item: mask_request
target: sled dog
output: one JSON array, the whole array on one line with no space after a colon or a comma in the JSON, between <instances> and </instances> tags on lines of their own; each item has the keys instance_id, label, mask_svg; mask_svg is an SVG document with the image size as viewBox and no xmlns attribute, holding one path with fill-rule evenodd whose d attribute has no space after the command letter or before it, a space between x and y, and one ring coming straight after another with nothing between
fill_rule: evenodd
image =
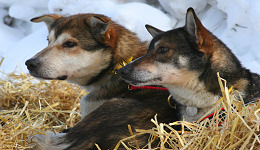
<instances>
[{"instance_id":1,"label":"sled dog","mask_svg":"<svg viewBox=\"0 0 260 150\"><path fill-rule=\"evenodd\" d=\"M140 86L147 85L160 85L166 87L176 101L182 104L181 115L188 121L196 121L213 108L216 103L221 97L221 91L218 83L217 72L219 72L221 77L227 80L227 86L229 87L233 86L233 90L242 95L245 103L248 103L251 99L257 95L259 96L260 80L259 75L252 73L247 69L245 69L237 58L225 44L204 27L196 15L193 9L189 8L186 15L186 22L184 27L179 28L164 32L156 28L146 24L147 31L153 36L153 40L151 41L146 54L140 58L135 60L119 70L119 74L128 82L134 85Z\"/></svg>"}]
</instances>

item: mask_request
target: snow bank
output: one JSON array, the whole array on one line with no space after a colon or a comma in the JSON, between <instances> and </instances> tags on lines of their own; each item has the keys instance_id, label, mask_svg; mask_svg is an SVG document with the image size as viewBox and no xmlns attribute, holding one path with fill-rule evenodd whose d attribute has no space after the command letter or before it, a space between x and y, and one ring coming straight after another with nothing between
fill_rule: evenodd
<instances>
[{"instance_id":1,"label":"snow bank","mask_svg":"<svg viewBox=\"0 0 260 150\"><path fill-rule=\"evenodd\" d=\"M159 0L159 1L162 6L167 12L173 16L174 16L180 20L182 20L184 19L186 15L186 11L189 7L193 7L193 8L197 14L198 13L205 9L205 8L207 4L207 0Z\"/></svg>"},{"instance_id":2,"label":"snow bank","mask_svg":"<svg viewBox=\"0 0 260 150\"><path fill-rule=\"evenodd\" d=\"M124 26L137 34L142 41L152 39L146 30L144 24L150 24L163 30L167 30L178 27L183 26L187 7L193 7L204 25L230 47L234 53L238 56L244 66L255 72L260 73L260 54L259 50L260 36L260 0L195 0L191 1L187 0L159 0L159 2L155 0L134 0L134 2L129 0L40 0L0 0L0 20L5 20L0 22L0 40L2 43L0 50L0 57L6 57L0 69L6 72L13 72L19 63L24 72L27 72L24 62L33 55L37 53L47 45L46 37L48 33L47 29L44 24L35 24L28 22L31 18L45 14L55 13L67 16L79 13L97 13L104 14L108 16L118 23Z\"/></svg>"}]
</instances>

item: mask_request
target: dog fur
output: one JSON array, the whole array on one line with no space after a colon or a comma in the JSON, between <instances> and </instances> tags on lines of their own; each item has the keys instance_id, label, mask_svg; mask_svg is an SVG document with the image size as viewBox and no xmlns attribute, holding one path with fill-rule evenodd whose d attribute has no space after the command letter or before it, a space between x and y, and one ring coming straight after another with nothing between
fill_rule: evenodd
<instances>
[{"instance_id":1,"label":"dog fur","mask_svg":"<svg viewBox=\"0 0 260 150\"><path fill-rule=\"evenodd\" d=\"M129 83L140 86L143 85L160 85L166 87L174 98L183 105L182 114L187 121L196 121L202 117L207 112L214 108L215 104L221 97L221 93L217 78L217 72L219 72L221 77L227 80L227 86L229 87L233 86L234 91L237 91L243 98L245 103L251 100L252 97L259 93L259 75L253 73L241 66L240 62L227 46L209 31L205 28L197 17L193 9L189 8L187 11L186 19L186 23L184 27L164 32L152 26L146 25L147 29L153 37L153 39L149 45L147 54L137 59L119 70L119 74Z\"/></svg>"},{"instance_id":2,"label":"dog fur","mask_svg":"<svg viewBox=\"0 0 260 150\"><path fill-rule=\"evenodd\" d=\"M118 64L130 57L136 58L146 53L145 43L141 43L135 34L102 15L92 14L81 14L68 17L63 17L59 15L46 15L32 19L33 22L45 22L49 31L48 39L49 43L47 47L30 59L26 61L27 68L32 76L42 79L55 80L65 80L80 85L90 93L81 99L82 120L69 130L68 133L48 133L45 135L37 135L33 137L33 141L37 143L36 149L96 149L95 142L99 145L101 149L113 149L120 139L130 136L127 125L131 125L133 129L150 129L153 125L150 120L154 115L158 114L158 120L166 123L180 120L178 104L171 100L172 105L177 105L176 109L171 108L167 101L169 95L168 91L140 90L129 91L128 87L128 83L121 79L118 74L110 73L117 68ZM140 146L146 144L149 135L137 137Z\"/></svg>"}]
</instances>

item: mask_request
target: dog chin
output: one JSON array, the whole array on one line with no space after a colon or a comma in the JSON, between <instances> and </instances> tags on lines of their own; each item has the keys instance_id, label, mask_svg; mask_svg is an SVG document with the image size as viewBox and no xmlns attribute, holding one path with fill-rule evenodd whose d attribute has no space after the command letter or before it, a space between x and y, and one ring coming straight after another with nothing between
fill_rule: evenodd
<instances>
[{"instance_id":1,"label":"dog chin","mask_svg":"<svg viewBox=\"0 0 260 150\"><path fill-rule=\"evenodd\" d=\"M131 85L138 86L143 86L148 84L143 82L142 83L140 82L127 82L131 84Z\"/></svg>"},{"instance_id":2,"label":"dog chin","mask_svg":"<svg viewBox=\"0 0 260 150\"><path fill-rule=\"evenodd\" d=\"M34 72L29 72L30 75L38 79L45 80L65 80L69 77L66 75L55 77L50 77L37 74L33 73Z\"/></svg>"},{"instance_id":3,"label":"dog chin","mask_svg":"<svg viewBox=\"0 0 260 150\"><path fill-rule=\"evenodd\" d=\"M66 75L61 76L57 77L58 80L65 80L69 77Z\"/></svg>"},{"instance_id":4,"label":"dog chin","mask_svg":"<svg viewBox=\"0 0 260 150\"><path fill-rule=\"evenodd\" d=\"M161 79L162 78L153 78L155 79L143 80L144 81L136 80L130 80L132 81L127 80L125 81L133 85L138 86L142 86L156 84L158 85L160 83Z\"/></svg>"}]
</instances>

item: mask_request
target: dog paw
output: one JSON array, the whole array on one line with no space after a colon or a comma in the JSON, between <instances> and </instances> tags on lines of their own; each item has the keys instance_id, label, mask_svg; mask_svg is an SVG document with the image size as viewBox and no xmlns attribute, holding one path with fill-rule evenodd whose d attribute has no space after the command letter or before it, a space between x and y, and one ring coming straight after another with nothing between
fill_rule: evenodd
<instances>
[{"instance_id":1,"label":"dog paw","mask_svg":"<svg viewBox=\"0 0 260 150\"><path fill-rule=\"evenodd\" d=\"M33 136L31 140L32 140L33 143L36 143L36 146L32 149L41 150L51 150L49 149L55 150L59 150L64 149L70 145L66 143L63 143L66 133L58 133L50 132L46 132L44 136L44 134L38 134Z\"/></svg>"}]
</instances>

